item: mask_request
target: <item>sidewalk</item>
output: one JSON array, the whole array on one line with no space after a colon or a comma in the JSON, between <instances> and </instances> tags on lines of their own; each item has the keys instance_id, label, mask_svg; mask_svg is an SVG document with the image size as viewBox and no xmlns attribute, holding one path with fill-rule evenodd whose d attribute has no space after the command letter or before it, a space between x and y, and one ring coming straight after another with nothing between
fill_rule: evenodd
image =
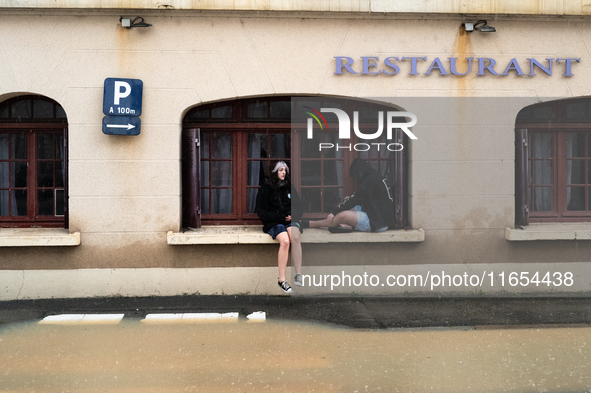
<instances>
[{"instance_id":1,"label":"sidewalk","mask_svg":"<svg viewBox=\"0 0 591 393\"><path fill-rule=\"evenodd\" d=\"M541 325L591 325L591 298L447 298L443 299L419 298L368 298L316 297L310 298L275 296L180 296L173 297L115 298L24 300L0 302L0 325L41 319L48 315L71 313L124 313L126 318L142 318L149 313L210 312L239 312L241 316L258 311L265 311L267 319L313 321L357 328L383 329L392 328L452 327L457 326L481 328L501 327L505 328Z\"/></svg>"}]
</instances>

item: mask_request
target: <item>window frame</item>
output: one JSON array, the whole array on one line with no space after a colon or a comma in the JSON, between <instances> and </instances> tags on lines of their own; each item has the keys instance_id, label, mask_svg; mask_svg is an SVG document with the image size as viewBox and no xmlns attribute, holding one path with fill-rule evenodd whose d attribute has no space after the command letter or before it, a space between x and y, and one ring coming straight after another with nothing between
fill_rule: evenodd
<instances>
[{"instance_id":1,"label":"window frame","mask_svg":"<svg viewBox=\"0 0 591 393\"><path fill-rule=\"evenodd\" d=\"M591 111L583 121L578 121L569 120L567 114L568 105L580 103L591 104L591 98L574 98L535 104L522 109L518 115L516 122L516 157L515 173L516 201L516 226L526 226L530 223L559 222L587 222L591 221L590 187L589 176L591 161ZM532 205L534 196L533 191L534 186L532 180L534 169L532 164L530 176L528 163L539 159L529 157L530 146L533 136L542 133L552 134L552 172L553 202L552 211L534 211ZM567 210L567 187L572 187L567 180L567 161L573 159L567 157L567 138L569 133L586 133L586 157L582 157L587 163L585 170L587 183L583 185L573 185L586 187L586 210L574 211ZM536 121L531 115L536 109L542 110L552 108L552 114L543 120ZM525 111L531 112L528 117L522 115ZM527 191L532 188L531 194Z\"/></svg>"},{"instance_id":2,"label":"window frame","mask_svg":"<svg viewBox=\"0 0 591 393\"><path fill-rule=\"evenodd\" d=\"M0 216L0 228L68 228L68 137L67 119L63 110L58 103L46 97L35 95L24 95L15 97L0 103L0 113L8 113L8 117L0 117L0 134L27 134L27 216L11 216L9 211L9 216ZM56 142L55 134L62 134L63 151L61 159L40 159L37 146L39 134L52 133ZM56 189L63 190L64 198L64 215L39 215L40 202L38 198L38 191L46 188L54 190L53 202L55 214L57 206ZM49 187L40 186L37 168L40 161L62 161L62 173L63 187L57 187L55 183L56 177L56 168L53 164L53 186ZM41 101L53 105L52 118L34 118L34 101ZM12 107L15 103L28 101L30 100L31 117L14 117L12 111ZM52 148L54 156L58 145L54 141ZM9 157L1 162L13 162L14 158ZM9 184L8 190L15 188ZM2 111L8 108L7 112Z\"/></svg>"},{"instance_id":3,"label":"window frame","mask_svg":"<svg viewBox=\"0 0 591 393\"><path fill-rule=\"evenodd\" d=\"M197 106L188 111L183 120L182 152L183 182L182 188L183 200L183 210L182 224L183 228L198 228L202 225L260 225L261 223L256 214L247 212L247 181L247 134L264 131L292 133L291 116L280 121L271 118L271 103L279 101L288 102L297 97L287 96L273 96L227 101ZM233 131L233 172L232 177L233 213L220 215L201 214L201 160L199 149L191 146L191 138L198 140L197 145L202 143L204 133L212 132L218 130ZM393 142L404 143L404 150L395 155L392 159L395 170L390 181L395 188L394 196L396 207L397 228L408 228L408 168L409 144L406 135L400 130L396 130ZM231 118L200 121L192 117L197 111L209 110L229 106L233 109ZM268 102L267 118L246 118L247 105L254 102ZM291 168L300 168L301 159L299 138L291 137L291 152L294 157L289 158ZM343 152L343 170L346 176L350 163L359 155L355 150ZM355 188L353 180L348 176L343 177L343 195L351 195ZM292 183L300 195L302 190L300 171L294 170L290 172ZM317 97L322 100L347 102L352 100L346 98L326 97ZM381 107L385 109L396 110L388 105L367 101L368 105ZM318 218L327 216L323 213L306 213L305 218ZM338 125L329 123L329 129L338 131ZM359 143L357 137L353 136L351 144ZM378 165L386 159L378 158ZM321 188L326 187L321 180ZM366 102L358 99L356 103ZM269 157L269 161L277 158ZM295 130L296 135L301 131Z\"/></svg>"}]
</instances>

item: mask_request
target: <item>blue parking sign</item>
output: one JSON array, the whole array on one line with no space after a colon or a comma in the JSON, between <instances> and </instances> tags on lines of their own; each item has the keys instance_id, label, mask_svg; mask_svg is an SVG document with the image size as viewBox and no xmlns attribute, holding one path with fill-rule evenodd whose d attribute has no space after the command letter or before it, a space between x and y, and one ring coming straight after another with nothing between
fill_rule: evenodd
<instances>
[{"instance_id":1,"label":"blue parking sign","mask_svg":"<svg viewBox=\"0 0 591 393\"><path fill-rule=\"evenodd\" d=\"M142 109L142 104L143 84L142 80L136 79L112 78L106 78L104 84L103 109L104 115L111 116L126 116L137 117L141 115Z\"/></svg>"}]
</instances>

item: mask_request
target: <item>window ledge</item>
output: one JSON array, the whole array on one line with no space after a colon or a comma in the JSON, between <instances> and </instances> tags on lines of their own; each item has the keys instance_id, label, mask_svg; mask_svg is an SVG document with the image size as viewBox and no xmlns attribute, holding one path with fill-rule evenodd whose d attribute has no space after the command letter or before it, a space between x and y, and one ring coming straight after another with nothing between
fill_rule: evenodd
<instances>
[{"instance_id":1,"label":"window ledge","mask_svg":"<svg viewBox=\"0 0 591 393\"><path fill-rule=\"evenodd\" d=\"M523 241L546 240L591 240L591 223L537 223L529 225L523 229L506 228L505 234L505 238L510 241Z\"/></svg>"},{"instance_id":2,"label":"window ledge","mask_svg":"<svg viewBox=\"0 0 591 393\"><path fill-rule=\"evenodd\" d=\"M66 229L44 228L16 228L4 229L0 229L0 247L8 247L53 246L76 246L80 245L80 232L71 233Z\"/></svg>"},{"instance_id":3,"label":"window ledge","mask_svg":"<svg viewBox=\"0 0 591 393\"><path fill-rule=\"evenodd\" d=\"M205 226L201 228L178 233L170 231L167 234L167 245L216 244L278 244L270 236L262 231L262 226ZM423 228L409 230L391 230L379 233L372 233L354 232L347 234L333 234L324 229L305 229L301 239L302 243L364 243L387 242L422 242L426 238Z\"/></svg>"}]
</instances>

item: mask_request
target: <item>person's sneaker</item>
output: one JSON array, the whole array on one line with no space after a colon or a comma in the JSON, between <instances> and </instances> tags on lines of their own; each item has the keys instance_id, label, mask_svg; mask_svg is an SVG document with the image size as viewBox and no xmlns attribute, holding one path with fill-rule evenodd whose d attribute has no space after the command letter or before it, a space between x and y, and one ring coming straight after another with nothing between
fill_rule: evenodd
<instances>
[{"instance_id":1,"label":"person's sneaker","mask_svg":"<svg viewBox=\"0 0 591 393\"><path fill-rule=\"evenodd\" d=\"M283 291L283 292L287 293L291 293L292 292L292 288L291 287L286 280L284 281L278 281L279 288L280 287Z\"/></svg>"},{"instance_id":2,"label":"person's sneaker","mask_svg":"<svg viewBox=\"0 0 591 393\"><path fill-rule=\"evenodd\" d=\"M309 224L310 220L308 219L301 219L299 222L299 227L302 229L306 228L310 228Z\"/></svg>"},{"instance_id":3,"label":"person's sneaker","mask_svg":"<svg viewBox=\"0 0 591 393\"><path fill-rule=\"evenodd\" d=\"M298 286L303 286L303 284L301 274L296 274L294 278L294 284Z\"/></svg>"}]
</instances>

